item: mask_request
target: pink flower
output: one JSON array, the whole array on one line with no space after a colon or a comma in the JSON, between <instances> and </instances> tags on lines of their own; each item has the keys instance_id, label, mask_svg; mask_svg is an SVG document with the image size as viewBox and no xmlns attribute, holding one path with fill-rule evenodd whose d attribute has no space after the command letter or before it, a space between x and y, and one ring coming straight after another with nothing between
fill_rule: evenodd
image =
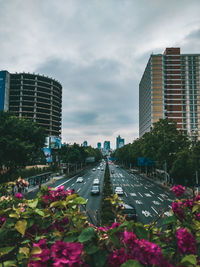
<instances>
[{"instance_id":1,"label":"pink flower","mask_svg":"<svg viewBox=\"0 0 200 267\"><path fill-rule=\"evenodd\" d=\"M78 267L82 265L81 257L83 245L79 243L72 243L74 242L67 243L63 241L56 241L53 246L52 244L51 251L51 255L53 258L53 262L54 260L53 266L63 267L66 266L72 267L74 266Z\"/></svg>"},{"instance_id":2,"label":"pink flower","mask_svg":"<svg viewBox=\"0 0 200 267\"><path fill-rule=\"evenodd\" d=\"M48 262L50 258L50 251L47 246L46 243L45 239L40 239L40 240L37 244L35 243L34 242L33 247L40 247L41 250L42 248L42 252L38 254L33 255L30 261L28 265L28 267L49 267ZM41 259L39 260L33 260L32 258L37 258L37 257Z\"/></svg>"},{"instance_id":3,"label":"pink flower","mask_svg":"<svg viewBox=\"0 0 200 267\"><path fill-rule=\"evenodd\" d=\"M193 207L193 201L189 199L188 200L187 199L183 205L186 207L191 208Z\"/></svg>"},{"instance_id":4,"label":"pink flower","mask_svg":"<svg viewBox=\"0 0 200 267\"><path fill-rule=\"evenodd\" d=\"M132 258L130 254L129 256L126 252L124 247L121 248L115 251L111 254L108 257L108 266L113 267L120 267L123 263Z\"/></svg>"},{"instance_id":5,"label":"pink flower","mask_svg":"<svg viewBox=\"0 0 200 267\"><path fill-rule=\"evenodd\" d=\"M22 199L23 197L23 195L22 194L18 192L19 193L15 194L15 197L19 199Z\"/></svg>"},{"instance_id":6,"label":"pink flower","mask_svg":"<svg viewBox=\"0 0 200 267\"><path fill-rule=\"evenodd\" d=\"M175 215L179 217L181 219L183 219L185 216L183 211L181 207L182 202L173 202L172 205L172 209Z\"/></svg>"},{"instance_id":7,"label":"pink flower","mask_svg":"<svg viewBox=\"0 0 200 267\"><path fill-rule=\"evenodd\" d=\"M133 248L135 245L135 243L137 239L136 235L134 233L130 232L124 231L124 237L123 242L125 243L128 248Z\"/></svg>"},{"instance_id":8,"label":"pink flower","mask_svg":"<svg viewBox=\"0 0 200 267\"><path fill-rule=\"evenodd\" d=\"M182 229L180 229L176 231L176 236L178 247L178 253L185 255L186 253L191 254L196 254L196 240L195 240L193 235L188 232L186 228Z\"/></svg>"},{"instance_id":9,"label":"pink flower","mask_svg":"<svg viewBox=\"0 0 200 267\"><path fill-rule=\"evenodd\" d=\"M195 201L199 201L200 199L200 194L196 196L195 197Z\"/></svg>"},{"instance_id":10,"label":"pink flower","mask_svg":"<svg viewBox=\"0 0 200 267\"><path fill-rule=\"evenodd\" d=\"M184 195L185 189L186 188L180 185L176 185L178 186L174 186L173 185L172 190L174 193L176 197L178 197L182 195L183 193Z\"/></svg>"}]
</instances>

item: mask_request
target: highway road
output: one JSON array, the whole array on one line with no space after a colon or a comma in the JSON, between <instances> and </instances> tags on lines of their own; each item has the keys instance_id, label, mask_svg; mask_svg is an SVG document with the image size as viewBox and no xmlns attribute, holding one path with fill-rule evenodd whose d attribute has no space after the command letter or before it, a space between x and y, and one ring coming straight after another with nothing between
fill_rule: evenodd
<instances>
[{"instance_id":1,"label":"highway road","mask_svg":"<svg viewBox=\"0 0 200 267\"><path fill-rule=\"evenodd\" d=\"M122 168L118 168L114 165L109 165L110 171L110 175L113 188L113 193L116 186L121 186L124 192L123 196L119 196L122 198L123 202L135 207L137 215L137 220L145 224L150 223L158 219L159 215L164 212L166 216L170 216L169 211L171 207L174 197L173 193L168 191L160 186L161 185L156 184L142 176L138 174L132 174ZM67 188L72 189L81 196L87 200L86 210L89 219L93 224L98 225L100 215L102 196L103 184L105 169L105 163L103 167L104 171L98 169L100 163L95 166L95 171L91 169L87 169L83 174L72 177L67 179L65 178L57 180L54 185L56 187L63 185ZM97 177L100 182L100 195L91 195L91 189L93 182ZM79 176L83 177L83 183L77 183L76 181ZM114 170L114 174L111 173L111 170ZM29 197L33 197L31 193Z\"/></svg>"},{"instance_id":2,"label":"highway road","mask_svg":"<svg viewBox=\"0 0 200 267\"><path fill-rule=\"evenodd\" d=\"M133 174L129 173L125 170L120 168L116 168L114 165L110 165L110 175L113 187L113 190L117 186L123 187L124 195L119 197L123 199L123 202L135 207L137 214L137 220L145 224L150 223L158 219L159 215L163 212L165 213L165 216L170 216L169 210L170 210L172 202L174 201L174 196L173 192L169 192L168 190L138 174ZM114 174L111 174L111 170L114 170Z\"/></svg>"}]
</instances>

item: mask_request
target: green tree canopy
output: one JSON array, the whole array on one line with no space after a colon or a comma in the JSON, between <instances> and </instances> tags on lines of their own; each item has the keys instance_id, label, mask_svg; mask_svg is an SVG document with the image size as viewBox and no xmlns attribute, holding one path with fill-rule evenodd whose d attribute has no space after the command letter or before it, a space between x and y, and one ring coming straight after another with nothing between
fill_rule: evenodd
<instances>
[{"instance_id":1,"label":"green tree canopy","mask_svg":"<svg viewBox=\"0 0 200 267\"><path fill-rule=\"evenodd\" d=\"M34 122L25 118L19 119L8 112L0 111L0 169L2 170L3 167L6 167L11 172L17 169L25 166L33 158L35 154L38 154L41 149L44 145L45 141L45 129L41 128Z\"/></svg>"}]
</instances>

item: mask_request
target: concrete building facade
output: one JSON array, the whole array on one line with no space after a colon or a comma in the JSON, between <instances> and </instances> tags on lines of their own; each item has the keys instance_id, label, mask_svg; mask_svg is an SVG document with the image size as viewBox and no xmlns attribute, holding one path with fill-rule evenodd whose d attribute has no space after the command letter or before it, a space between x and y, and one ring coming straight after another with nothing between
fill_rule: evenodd
<instances>
[{"instance_id":1,"label":"concrete building facade","mask_svg":"<svg viewBox=\"0 0 200 267\"><path fill-rule=\"evenodd\" d=\"M54 79L37 74L23 73L17 73L13 74L6 71L0 71L0 109L3 110L12 112L16 116L20 118L22 117L26 117L36 122L37 124L45 129L48 136L52 136L61 137L61 128L62 106L62 87L60 83Z\"/></svg>"},{"instance_id":2,"label":"concrete building facade","mask_svg":"<svg viewBox=\"0 0 200 267\"><path fill-rule=\"evenodd\" d=\"M191 136L199 138L200 134L200 54L180 54L180 48L166 48L165 52L162 54L151 55L148 62L139 85L139 136L141 137L144 133L149 131L153 124L161 118L169 118L176 122L177 129L185 132Z\"/></svg>"}]
</instances>

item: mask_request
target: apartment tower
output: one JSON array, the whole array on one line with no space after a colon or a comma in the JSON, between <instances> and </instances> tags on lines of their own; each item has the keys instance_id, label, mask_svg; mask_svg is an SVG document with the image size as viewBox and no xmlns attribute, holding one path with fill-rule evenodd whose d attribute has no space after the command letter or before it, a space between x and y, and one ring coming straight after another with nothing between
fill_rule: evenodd
<instances>
[{"instance_id":1,"label":"apartment tower","mask_svg":"<svg viewBox=\"0 0 200 267\"><path fill-rule=\"evenodd\" d=\"M176 122L177 129L185 131L189 135L199 139L200 133L200 54L180 54L180 48L166 48L165 52L162 54L151 55L148 62L139 85L139 136L141 137L144 133L149 131L153 124L161 118L168 118Z\"/></svg>"}]
</instances>

